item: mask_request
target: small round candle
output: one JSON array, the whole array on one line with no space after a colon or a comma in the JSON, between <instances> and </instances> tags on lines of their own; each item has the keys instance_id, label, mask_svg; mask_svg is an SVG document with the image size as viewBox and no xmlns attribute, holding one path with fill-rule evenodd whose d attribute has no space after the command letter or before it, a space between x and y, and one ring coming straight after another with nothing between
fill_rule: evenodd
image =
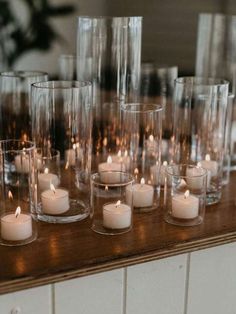
<instances>
[{"instance_id":1,"label":"small round candle","mask_svg":"<svg viewBox=\"0 0 236 314\"><path fill-rule=\"evenodd\" d=\"M131 223L131 208L129 205L122 203L119 201L116 203L109 203L104 205L103 208L103 225L105 228L114 229L122 229L130 227Z\"/></svg>"},{"instance_id":2,"label":"small round candle","mask_svg":"<svg viewBox=\"0 0 236 314\"><path fill-rule=\"evenodd\" d=\"M156 185L160 184L160 185L164 186L165 182L165 172L166 168L168 165L167 161L164 161L160 168L159 165L159 164L157 161L156 164L150 167L151 178L154 184Z\"/></svg>"},{"instance_id":3,"label":"small round candle","mask_svg":"<svg viewBox=\"0 0 236 314\"><path fill-rule=\"evenodd\" d=\"M132 199L133 197L133 206L137 208L146 207L151 207L153 204L154 190L153 186L145 184L145 181L143 177L140 182L140 184L135 184L132 186L127 186L126 191L126 201L129 205L130 204L132 203Z\"/></svg>"},{"instance_id":4,"label":"small round candle","mask_svg":"<svg viewBox=\"0 0 236 314\"><path fill-rule=\"evenodd\" d=\"M205 170L200 167L188 167L186 171L186 180L187 184L190 189L202 189L203 187L204 177L201 175L203 175Z\"/></svg>"},{"instance_id":5,"label":"small round candle","mask_svg":"<svg viewBox=\"0 0 236 314\"><path fill-rule=\"evenodd\" d=\"M100 163L98 167L98 170L100 174L100 178L101 182L109 184L118 183L121 181L120 174L120 173L124 168L124 167L121 163L117 163L113 162L111 156L108 156L107 162L103 163Z\"/></svg>"},{"instance_id":6,"label":"small round candle","mask_svg":"<svg viewBox=\"0 0 236 314\"><path fill-rule=\"evenodd\" d=\"M20 241L25 240L31 237L32 235L32 219L30 215L28 214L24 214L20 213L20 207L18 207L15 213L7 214L3 215L1 218L1 238L7 241Z\"/></svg>"},{"instance_id":7,"label":"small round candle","mask_svg":"<svg viewBox=\"0 0 236 314\"><path fill-rule=\"evenodd\" d=\"M21 154L16 156L15 157L15 164L16 172L21 173L29 173L30 165L30 163L29 156Z\"/></svg>"},{"instance_id":8,"label":"small round candle","mask_svg":"<svg viewBox=\"0 0 236 314\"><path fill-rule=\"evenodd\" d=\"M43 212L47 214L57 215L62 214L69 210L70 205L69 204L69 195L67 190L62 189L58 189L52 188L51 190L47 190L43 192L42 192L41 196Z\"/></svg>"},{"instance_id":9,"label":"small round candle","mask_svg":"<svg viewBox=\"0 0 236 314\"><path fill-rule=\"evenodd\" d=\"M50 189L50 184L53 184L55 188L58 187L58 186L60 182L59 177L57 175L50 173L46 172L44 173L40 173L38 176L38 182L40 190L42 191Z\"/></svg>"},{"instance_id":10,"label":"small round candle","mask_svg":"<svg viewBox=\"0 0 236 314\"><path fill-rule=\"evenodd\" d=\"M217 174L218 170L218 166L217 161L211 160L210 156L208 153L205 158L205 160L200 161L199 164L203 168L210 171L211 177L215 177Z\"/></svg>"},{"instance_id":11,"label":"small round candle","mask_svg":"<svg viewBox=\"0 0 236 314\"><path fill-rule=\"evenodd\" d=\"M184 194L176 195L175 194L172 198L172 216L176 218L183 219L192 219L197 217L199 213L199 200L196 196L192 195L191 196L188 189Z\"/></svg>"}]
</instances>

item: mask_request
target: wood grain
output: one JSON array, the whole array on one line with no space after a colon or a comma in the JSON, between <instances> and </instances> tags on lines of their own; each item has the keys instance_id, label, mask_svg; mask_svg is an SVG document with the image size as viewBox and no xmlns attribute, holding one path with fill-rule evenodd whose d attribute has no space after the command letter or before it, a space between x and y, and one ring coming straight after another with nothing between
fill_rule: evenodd
<instances>
[{"instance_id":1,"label":"wood grain","mask_svg":"<svg viewBox=\"0 0 236 314\"><path fill-rule=\"evenodd\" d=\"M131 265L206 248L236 241L236 208L234 202L236 198L236 174L233 174L228 186L223 189L222 201L218 204L207 208L204 224L193 227L180 227L169 225L163 221L162 209L146 214L134 214L134 228L128 233L118 236L105 236L94 233L90 228L90 219L80 222L62 225L38 223L39 233L37 241L23 247L6 247L0 246L0 294L6 293L41 285L56 282Z\"/></svg>"}]
</instances>

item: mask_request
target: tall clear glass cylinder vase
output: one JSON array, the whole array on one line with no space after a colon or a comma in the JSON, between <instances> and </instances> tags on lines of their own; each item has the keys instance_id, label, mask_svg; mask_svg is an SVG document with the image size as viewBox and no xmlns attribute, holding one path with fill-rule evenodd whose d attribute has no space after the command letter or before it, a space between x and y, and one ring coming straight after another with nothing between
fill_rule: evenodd
<instances>
[{"instance_id":1,"label":"tall clear glass cylinder vase","mask_svg":"<svg viewBox=\"0 0 236 314\"><path fill-rule=\"evenodd\" d=\"M87 217L89 213L89 182L91 166L91 141L92 119L91 88L91 84L87 82L69 81L49 81L40 83L33 84L32 89L33 131L33 137L38 149L38 162L41 166L38 170L38 192L37 196L38 200L38 207L35 209L39 219L50 222L61 223L71 222L83 219ZM60 202L56 205L56 199ZM52 197L54 205L52 205Z\"/></svg>"},{"instance_id":2,"label":"tall clear glass cylinder vase","mask_svg":"<svg viewBox=\"0 0 236 314\"><path fill-rule=\"evenodd\" d=\"M77 80L87 80L92 82L93 102L93 154L105 161L107 157L107 151L111 154L116 154L119 150L120 123L119 116L119 101L125 97L135 99L138 95L140 78L141 50L142 17L78 17L77 46ZM117 135L107 139L106 131L110 130ZM113 117L116 117L116 121L110 117L110 112L114 112Z\"/></svg>"},{"instance_id":3,"label":"tall clear glass cylinder vase","mask_svg":"<svg viewBox=\"0 0 236 314\"><path fill-rule=\"evenodd\" d=\"M217 203L220 200L221 194L223 168L224 148L225 125L226 117L228 90L228 82L220 79L207 79L195 77L184 77L176 79L175 83L174 104L175 104L173 128L174 140L173 161L178 164L182 163L189 164L197 164L208 170L207 204Z\"/></svg>"}]
</instances>

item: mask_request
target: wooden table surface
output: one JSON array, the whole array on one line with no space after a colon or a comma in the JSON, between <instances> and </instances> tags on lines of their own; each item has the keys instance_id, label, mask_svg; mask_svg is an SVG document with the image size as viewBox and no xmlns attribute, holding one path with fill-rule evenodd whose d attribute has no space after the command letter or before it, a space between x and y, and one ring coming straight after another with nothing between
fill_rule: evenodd
<instances>
[{"instance_id":1,"label":"wooden table surface","mask_svg":"<svg viewBox=\"0 0 236 314\"><path fill-rule=\"evenodd\" d=\"M223 195L222 200L219 204L207 207L204 224L193 227L179 227L167 224L163 221L161 208L150 214L135 214L133 229L128 233L118 236L105 236L94 233L90 228L89 218L81 222L61 225L38 223L39 233L37 241L22 247L8 247L0 246L0 290L1 294L36 286L55 282L130 265L184 253L235 241L236 237L236 207L234 203L236 196L236 173L231 178L229 185L223 188Z\"/></svg>"}]
</instances>

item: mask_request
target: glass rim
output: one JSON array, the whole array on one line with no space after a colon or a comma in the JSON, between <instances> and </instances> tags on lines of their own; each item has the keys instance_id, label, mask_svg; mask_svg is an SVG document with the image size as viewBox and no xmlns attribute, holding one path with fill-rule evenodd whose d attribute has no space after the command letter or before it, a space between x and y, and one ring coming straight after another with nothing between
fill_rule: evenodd
<instances>
[{"instance_id":1,"label":"glass rim","mask_svg":"<svg viewBox=\"0 0 236 314\"><path fill-rule=\"evenodd\" d=\"M0 140L0 154L3 154L11 152L21 152L30 151L28 152L35 150L35 143L32 141L25 141L13 139L8 139L6 140ZM30 145L30 147L19 149L7 149L1 148L2 144L6 145L7 144L11 142L14 143L19 143L23 144L26 143Z\"/></svg>"},{"instance_id":2,"label":"glass rim","mask_svg":"<svg viewBox=\"0 0 236 314\"><path fill-rule=\"evenodd\" d=\"M198 165L184 164L175 164L173 165L168 165L165 170L167 174L173 177L188 178L195 178L206 177L208 172L205 168L197 166ZM202 174L196 175L182 175L174 174L170 172L170 169L176 168L178 167L183 167L195 169L200 169L204 172Z\"/></svg>"},{"instance_id":3,"label":"glass rim","mask_svg":"<svg viewBox=\"0 0 236 314\"><path fill-rule=\"evenodd\" d=\"M90 81L86 81L68 80L69 81L63 80L47 80L49 81L37 82L32 84L31 86L38 89L57 90L66 89L64 90L77 89L81 89L86 88L92 86L92 85Z\"/></svg>"},{"instance_id":4,"label":"glass rim","mask_svg":"<svg viewBox=\"0 0 236 314\"><path fill-rule=\"evenodd\" d=\"M206 86L211 87L216 86L214 87L224 86L228 86L230 82L222 78L207 77L197 76L181 76L183 77L179 77L174 80L175 84L183 84L181 85L189 84L197 86Z\"/></svg>"},{"instance_id":5,"label":"glass rim","mask_svg":"<svg viewBox=\"0 0 236 314\"><path fill-rule=\"evenodd\" d=\"M13 77L20 78L27 78L39 76L43 76L47 75L48 77L48 73L43 71L31 70L33 71L23 70L19 70L15 71L6 71L0 72L0 77L10 77L15 78Z\"/></svg>"},{"instance_id":6,"label":"glass rim","mask_svg":"<svg viewBox=\"0 0 236 314\"><path fill-rule=\"evenodd\" d=\"M90 179L91 183L95 184L95 185L100 186L107 187L105 186L112 187L123 187L134 183L135 181L134 176L129 173L122 171L100 171L102 172L97 172L90 175ZM97 182L96 179L100 177L101 173L112 173L124 175L128 178L129 178L126 182L110 183L100 182L102 181Z\"/></svg>"},{"instance_id":7,"label":"glass rim","mask_svg":"<svg viewBox=\"0 0 236 314\"><path fill-rule=\"evenodd\" d=\"M125 111L123 112L136 113L145 113L158 112L162 112L164 106L160 104L152 103L121 103L121 110ZM147 107L145 110L139 109L141 106ZM133 109L132 110L131 106L134 106L135 108ZM136 108L138 109L134 109ZM130 110L129 108L130 107Z\"/></svg>"},{"instance_id":8,"label":"glass rim","mask_svg":"<svg viewBox=\"0 0 236 314\"><path fill-rule=\"evenodd\" d=\"M96 15L92 16L86 15L80 15L76 18L81 19L98 20L96 19L102 20L125 19L131 19L136 18L143 19L143 16L137 15L139 16L132 15L134 16L116 16Z\"/></svg>"}]
</instances>

